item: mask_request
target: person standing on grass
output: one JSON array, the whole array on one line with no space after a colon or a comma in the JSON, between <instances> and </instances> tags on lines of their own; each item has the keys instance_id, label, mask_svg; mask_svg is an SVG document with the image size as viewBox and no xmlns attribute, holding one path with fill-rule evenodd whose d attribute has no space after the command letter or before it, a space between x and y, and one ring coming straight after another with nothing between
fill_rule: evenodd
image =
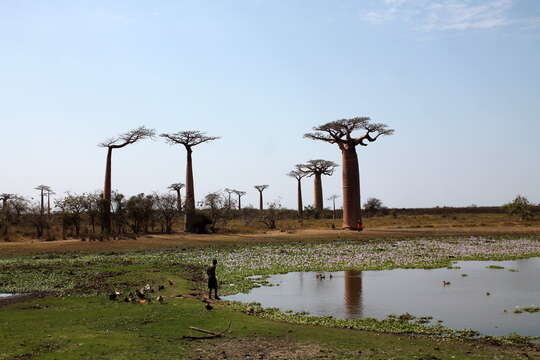
<instances>
[{"instance_id":1,"label":"person standing on grass","mask_svg":"<svg viewBox=\"0 0 540 360\"><path fill-rule=\"evenodd\" d=\"M220 298L218 295L218 283L216 275L217 260L215 259L214 259L211 265L207 268L208 282L209 295L209 299L212 299L212 289L213 291L214 289L215 299L220 300Z\"/></svg>"}]
</instances>

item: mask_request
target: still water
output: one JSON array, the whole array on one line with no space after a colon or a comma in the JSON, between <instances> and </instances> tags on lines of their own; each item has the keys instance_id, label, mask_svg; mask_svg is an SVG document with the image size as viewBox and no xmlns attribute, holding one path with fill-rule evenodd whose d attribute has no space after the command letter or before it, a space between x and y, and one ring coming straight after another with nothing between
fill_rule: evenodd
<instances>
[{"instance_id":1,"label":"still water","mask_svg":"<svg viewBox=\"0 0 540 360\"><path fill-rule=\"evenodd\" d=\"M227 300L246 302L259 302L264 307L277 307L284 311L291 310L297 312L306 311L315 316L331 315L338 318L354 318L371 317L382 319L391 314L402 314L407 312L417 316L433 316L433 324L438 320L443 320L443 325L455 329L474 329L484 334L497 335L506 335L514 332L521 335L540 336L540 313L513 313L514 308L533 305L540 306L540 257L511 261L460 261L453 265L462 269L400 269L381 271L310 272L296 272L271 276L268 281L276 286L266 286L252 289L248 294L239 294L223 297ZM488 269L489 265L501 266L505 269ZM316 274L324 274L324 279L320 279ZM443 281L451 282L445 287Z\"/></svg>"},{"instance_id":2,"label":"still water","mask_svg":"<svg viewBox=\"0 0 540 360\"><path fill-rule=\"evenodd\" d=\"M16 295L14 294L12 294L0 293L0 298L5 298Z\"/></svg>"}]
</instances>

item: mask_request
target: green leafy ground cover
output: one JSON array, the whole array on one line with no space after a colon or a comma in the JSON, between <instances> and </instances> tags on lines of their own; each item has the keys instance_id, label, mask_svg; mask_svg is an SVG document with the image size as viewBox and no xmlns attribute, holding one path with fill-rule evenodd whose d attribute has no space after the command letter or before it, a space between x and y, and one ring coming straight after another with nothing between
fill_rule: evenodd
<instances>
[{"instance_id":1,"label":"green leafy ground cover","mask_svg":"<svg viewBox=\"0 0 540 360\"><path fill-rule=\"evenodd\" d=\"M406 267L432 268L446 266L459 259L501 260L540 255L540 243L537 238L517 239L499 239L467 238L442 240L430 239L358 242L340 241L313 243L257 244L245 246L214 247L91 255L67 254L0 258L0 292L43 292L54 296L11 305L0 308L0 359L23 358L129 358L131 353L145 354L138 358L187 358L198 353L190 342L181 339L190 325L212 329L225 328L228 321L233 322L233 335L213 342L227 346L227 342L249 336L273 342L284 338L298 344L308 344L309 349L320 348L322 355L350 358L360 350L366 358L385 358L381 354L398 358L418 357L422 351L436 352L437 358L449 358L458 354L464 358L485 358L492 350L487 343L459 346L460 340L478 337L474 332L452 332L439 325L430 325L424 320L392 318L381 321L370 319L344 320L300 314L283 313L274 309L263 309L256 305L221 303L212 311L207 311L199 300L188 297L204 289L204 266L214 258L219 259L223 293L236 293L264 283L264 279L248 279L253 275L265 275L293 271L323 270L328 271L355 269L361 270ZM109 301L106 295L115 289L126 293L147 284L165 284L166 304L130 304ZM438 335L452 335L450 339L388 335L387 332ZM488 341L493 344L518 343L528 340L520 337L502 339L490 337ZM444 355L434 348L448 347ZM200 356L208 358L203 345ZM512 358L517 354L510 348L508 356ZM173 280L174 286L168 286L168 280ZM392 343L402 344L396 348Z\"/></svg>"}]
</instances>

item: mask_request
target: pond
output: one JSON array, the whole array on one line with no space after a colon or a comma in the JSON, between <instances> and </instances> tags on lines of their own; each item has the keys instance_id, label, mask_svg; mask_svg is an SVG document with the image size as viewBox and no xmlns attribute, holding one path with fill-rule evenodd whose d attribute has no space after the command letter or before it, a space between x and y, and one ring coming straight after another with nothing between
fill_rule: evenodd
<instances>
[{"instance_id":1,"label":"pond","mask_svg":"<svg viewBox=\"0 0 540 360\"><path fill-rule=\"evenodd\" d=\"M446 268L426 270L422 269L400 269L380 271L306 272L296 272L271 276L267 281L276 286L264 286L252 289L248 294L239 294L223 297L226 301L259 302L264 307L277 307L283 311L290 310L297 312L305 311L315 316L333 316L337 318L371 318L383 319L392 314L410 313L416 316L433 316L432 324L442 319L442 324L453 329L473 329L487 335L506 335L513 333L529 336L540 336L540 313L514 313L516 307L540 306L540 257L509 261L463 261L455 262L452 269Z\"/></svg>"},{"instance_id":2,"label":"pond","mask_svg":"<svg viewBox=\"0 0 540 360\"><path fill-rule=\"evenodd\" d=\"M9 297L14 296L17 294L12 294L0 293L0 298L5 298Z\"/></svg>"}]
</instances>

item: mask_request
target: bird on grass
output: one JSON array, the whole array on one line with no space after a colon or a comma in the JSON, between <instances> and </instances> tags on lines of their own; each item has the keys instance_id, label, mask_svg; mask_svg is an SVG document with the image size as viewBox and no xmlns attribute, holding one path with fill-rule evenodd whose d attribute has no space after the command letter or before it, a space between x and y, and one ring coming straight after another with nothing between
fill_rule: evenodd
<instances>
[{"instance_id":1,"label":"bird on grass","mask_svg":"<svg viewBox=\"0 0 540 360\"><path fill-rule=\"evenodd\" d=\"M163 296L159 296L155 299L161 304L165 303L164 302L164 300Z\"/></svg>"},{"instance_id":2,"label":"bird on grass","mask_svg":"<svg viewBox=\"0 0 540 360\"><path fill-rule=\"evenodd\" d=\"M209 311L213 309L213 306L205 299L203 299L203 302L206 309L207 310Z\"/></svg>"},{"instance_id":3,"label":"bird on grass","mask_svg":"<svg viewBox=\"0 0 540 360\"><path fill-rule=\"evenodd\" d=\"M117 300L118 298L121 294L120 292L116 291L115 291L109 295L109 300Z\"/></svg>"},{"instance_id":4,"label":"bird on grass","mask_svg":"<svg viewBox=\"0 0 540 360\"><path fill-rule=\"evenodd\" d=\"M144 289L142 289L142 291L138 289L137 288L136 293L137 297L142 300L144 300L146 297L144 293Z\"/></svg>"},{"instance_id":5,"label":"bird on grass","mask_svg":"<svg viewBox=\"0 0 540 360\"><path fill-rule=\"evenodd\" d=\"M165 286L164 285L159 285L158 290L159 291L161 291L165 289Z\"/></svg>"}]
</instances>

